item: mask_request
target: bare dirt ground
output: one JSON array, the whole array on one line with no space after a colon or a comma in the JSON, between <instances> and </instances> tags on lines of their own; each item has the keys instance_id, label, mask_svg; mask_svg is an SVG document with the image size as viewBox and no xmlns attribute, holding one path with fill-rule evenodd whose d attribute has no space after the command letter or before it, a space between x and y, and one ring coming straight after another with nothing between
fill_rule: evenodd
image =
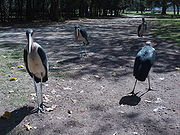
<instances>
[{"instance_id":1,"label":"bare dirt ground","mask_svg":"<svg viewBox=\"0 0 180 135\"><path fill-rule=\"evenodd\" d=\"M50 70L49 81L43 87L43 91L48 106L57 105L53 111L42 114L32 113L33 107L37 108L32 95L34 91L32 80L28 74L20 70L14 73L8 73L14 76L19 73L18 81L13 82L9 82L9 80L1 81L1 90L0 113L2 115L6 111L12 112L12 116L8 119L0 119L0 135L8 134L11 135L180 135L180 92L180 47L174 43L169 41L162 41L158 40L149 32L142 38L137 38L137 25L141 22L141 18L118 18L114 19L100 19L74 20L61 24L38 27L33 27L35 34L34 40L44 47L47 52L50 64ZM132 74L133 70L133 65L136 53L148 40L157 43L156 50L157 54L156 58L156 62L151 71L150 75L152 87L155 91L151 91L140 97L141 100L137 106L120 105L119 102L127 93L132 91L135 80ZM15 43L19 43L22 50L26 43L25 32L27 28L21 27L4 27L0 29L0 44ZM73 32L75 23L85 27L89 35L89 39L90 43L87 48L88 52L88 57L80 59L80 50L79 43L74 41ZM148 85L147 81L137 83L136 91L140 91L139 95L147 91ZM32 129L28 132L24 127L25 123L31 125ZM17 97L22 97L24 101L17 102ZM7 93L12 89L16 88L16 92L12 93ZM18 64L22 64L22 59L18 59ZM152 21L148 21L148 25L152 25ZM151 31L156 28L150 26ZM11 99L14 98L10 103L7 99ZM2 49L12 49L6 47Z\"/></svg>"}]
</instances>

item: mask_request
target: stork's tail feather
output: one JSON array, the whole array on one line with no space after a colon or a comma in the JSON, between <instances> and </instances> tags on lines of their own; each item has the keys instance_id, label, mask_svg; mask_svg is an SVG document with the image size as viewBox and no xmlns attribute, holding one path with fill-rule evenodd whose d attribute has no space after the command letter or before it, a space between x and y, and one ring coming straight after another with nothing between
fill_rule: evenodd
<instances>
[{"instance_id":1,"label":"stork's tail feather","mask_svg":"<svg viewBox=\"0 0 180 135\"><path fill-rule=\"evenodd\" d=\"M36 77L35 75L34 78L34 79L36 83L37 83L41 82L41 79ZM45 82L48 81L48 77L46 76L42 78L42 82Z\"/></svg>"}]
</instances>

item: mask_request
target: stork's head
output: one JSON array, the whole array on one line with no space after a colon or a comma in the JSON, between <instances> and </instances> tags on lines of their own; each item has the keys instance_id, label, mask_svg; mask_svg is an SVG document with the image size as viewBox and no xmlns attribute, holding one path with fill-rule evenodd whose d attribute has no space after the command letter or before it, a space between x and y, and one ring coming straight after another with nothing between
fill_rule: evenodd
<instances>
[{"instance_id":1,"label":"stork's head","mask_svg":"<svg viewBox=\"0 0 180 135\"><path fill-rule=\"evenodd\" d=\"M77 39L79 35L80 28L79 25L75 25L74 29L75 27L75 38Z\"/></svg>"},{"instance_id":2,"label":"stork's head","mask_svg":"<svg viewBox=\"0 0 180 135\"><path fill-rule=\"evenodd\" d=\"M146 45L149 46L156 47L158 44L154 42L148 41L147 40Z\"/></svg>"},{"instance_id":3,"label":"stork's head","mask_svg":"<svg viewBox=\"0 0 180 135\"><path fill-rule=\"evenodd\" d=\"M80 25L76 25L74 26L75 30L76 30L81 27L78 26Z\"/></svg>"},{"instance_id":4,"label":"stork's head","mask_svg":"<svg viewBox=\"0 0 180 135\"><path fill-rule=\"evenodd\" d=\"M146 45L151 46L152 45L151 41L148 41L147 40Z\"/></svg>"},{"instance_id":5,"label":"stork's head","mask_svg":"<svg viewBox=\"0 0 180 135\"><path fill-rule=\"evenodd\" d=\"M32 29L28 29L26 32L26 36L28 41L28 50L29 54L31 51L31 47L33 42L33 37L32 39L33 34L33 30Z\"/></svg>"}]
</instances>

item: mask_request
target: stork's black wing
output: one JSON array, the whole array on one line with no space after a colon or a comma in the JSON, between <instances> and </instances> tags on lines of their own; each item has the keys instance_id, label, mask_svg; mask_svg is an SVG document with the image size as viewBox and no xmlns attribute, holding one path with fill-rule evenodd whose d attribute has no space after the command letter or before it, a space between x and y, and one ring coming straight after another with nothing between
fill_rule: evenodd
<instances>
[{"instance_id":1,"label":"stork's black wing","mask_svg":"<svg viewBox=\"0 0 180 135\"><path fill-rule=\"evenodd\" d=\"M84 29L80 29L80 32L83 38L85 38L87 43L86 43L88 46L89 42L87 38L87 33Z\"/></svg>"},{"instance_id":2,"label":"stork's black wing","mask_svg":"<svg viewBox=\"0 0 180 135\"><path fill-rule=\"evenodd\" d=\"M33 74L29 71L28 64L28 59L27 61L28 53L28 52L26 48L24 50L24 61L26 69L30 76L33 78Z\"/></svg>"},{"instance_id":3,"label":"stork's black wing","mask_svg":"<svg viewBox=\"0 0 180 135\"><path fill-rule=\"evenodd\" d=\"M84 29L80 29L80 32L82 36L86 39L87 39L87 33Z\"/></svg>"},{"instance_id":4,"label":"stork's black wing","mask_svg":"<svg viewBox=\"0 0 180 135\"><path fill-rule=\"evenodd\" d=\"M38 47L38 50L37 50L42 62L46 72L46 75L44 76L42 81L45 82L48 80L48 65L46 53L44 51L41 47Z\"/></svg>"}]
</instances>

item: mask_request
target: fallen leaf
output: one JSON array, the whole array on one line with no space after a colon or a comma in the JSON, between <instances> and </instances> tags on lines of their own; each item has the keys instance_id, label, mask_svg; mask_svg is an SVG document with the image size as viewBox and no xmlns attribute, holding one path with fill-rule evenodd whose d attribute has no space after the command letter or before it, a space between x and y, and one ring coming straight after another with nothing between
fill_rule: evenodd
<instances>
[{"instance_id":1,"label":"fallen leaf","mask_svg":"<svg viewBox=\"0 0 180 135\"><path fill-rule=\"evenodd\" d=\"M9 94L14 93L14 92L15 91L11 90L10 89Z\"/></svg>"},{"instance_id":2,"label":"fallen leaf","mask_svg":"<svg viewBox=\"0 0 180 135\"><path fill-rule=\"evenodd\" d=\"M120 111L121 115L122 114L126 113L124 111Z\"/></svg>"},{"instance_id":3,"label":"fallen leaf","mask_svg":"<svg viewBox=\"0 0 180 135\"><path fill-rule=\"evenodd\" d=\"M82 90L78 93L83 93L85 91Z\"/></svg>"},{"instance_id":4,"label":"fallen leaf","mask_svg":"<svg viewBox=\"0 0 180 135\"><path fill-rule=\"evenodd\" d=\"M72 90L72 87L63 87L63 90Z\"/></svg>"},{"instance_id":5,"label":"fallen leaf","mask_svg":"<svg viewBox=\"0 0 180 135\"><path fill-rule=\"evenodd\" d=\"M7 112L3 112L5 113L0 117L7 119L9 119L11 116L11 112L5 111Z\"/></svg>"},{"instance_id":6,"label":"fallen leaf","mask_svg":"<svg viewBox=\"0 0 180 135\"><path fill-rule=\"evenodd\" d=\"M87 110L80 110L81 113L87 112Z\"/></svg>"},{"instance_id":7,"label":"fallen leaf","mask_svg":"<svg viewBox=\"0 0 180 135\"><path fill-rule=\"evenodd\" d=\"M16 81L18 79L14 77L9 79L11 80L9 81Z\"/></svg>"},{"instance_id":8,"label":"fallen leaf","mask_svg":"<svg viewBox=\"0 0 180 135\"><path fill-rule=\"evenodd\" d=\"M149 103L153 102L149 100L144 100L145 102Z\"/></svg>"},{"instance_id":9,"label":"fallen leaf","mask_svg":"<svg viewBox=\"0 0 180 135\"><path fill-rule=\"evenodd\" d=\"M37 127L34 127L34 129L37 129Z\"/></svg>"},{"instance_id":10,"label":"fallen leaf","mask_svg":"<svg viewBox=\"0 0 180 135\"><path fill-rule=\"evenodd\" d=\"M116 77L114 76L117 76L117 74L118 73L114 72L113 71L112 76Z\"/></svg>"},{"instance_id":11,"label":"fallen leaf","mask_svg":"<svg viewBox=\"0 0 180 135\"><path fill-rule=\"evenodd\" d=\"M57 106L58 105L52 105L51 107L47 107L45 110L49 112L54 110Z\"/></svg>"},{"instance_id":12,"label":"fallen leaf","mask_svg":"<svg viewBox=\"0 0 180 135\"><path fill-rule=\"evenodd\" d=\"M157 111L167 108L163 106L160 106L158 107L154 109L153 108L153 112L159 112Z\"/></svg>"},{"instance_id":13,"label":"fallen leaf","mask_svg":"<svg viewBox=\"0 0 180 135\"><path fill-rule=\"evenodd\" d=\"M133 132L134 135L138 135L138 132Z\"/></svg>"},{"instance_id":14,"label":"fallen leaf","mask_svg":"<svg viewBox=\"0 0 180 135\"><path fill-rule=\"evenodd\" d=\"M12 70L16 68L15 67L11 67Z\"/></svg>"},{"instance_id":15,"label":"fallen leaf","mask_svg":"<svg viewBox=\"0 0 180 135\"><path fill-rule=\"evenodd\" d=\"M102 78L98 75L94 75L94 76L96 79L100 79Z\"/></svg>"},{"instance_id":16,"label":"fallen leaf","mask_svg":"<svg viewBox=\"0 0 180 135\"><path fill-rule=\"evenodd\" d=\"M24 66L22 65L18 65L18 68L24 68Z\"/></svg>"},{"instance_id":17,"label":"fallen leaf","mask_svg":"<svg viewBox=\"0 0 180 135\"><path fill-rule=\"evenodd\" d=\"M160 98L156 98L158 99L154 102L157 103L161 103L162 101L162 99Z\"/></svg>"},{"instance_id":18,"label":"fallen leaf","mask_svg":"<svg viewBox=\"0 0 180 135\"><path fill-rule=\"evenodd\" d=\"M117 135L117 132L116 132L114 133L113 134L113 135Z\"/></svg>"},{"instance_id":19,"label":"fallen leaf","mask_svg":"<svg viewBox=\"0 0 180 135\"><path fill-rule=\"evenodd\" d=\"M69 99L74 103L78 102L76 101L78 100L73 99Z\"/></svg>"},{"instance_id":20,"label":"fallen leaf","mask_svg":"<svg viewBox=\"0 0 180 135\"><path fill-rule=\"evenodd\" d=\"M24 125L27 131L30 131L32 128L33 127L28 124L27 124L25 125Z\"/></svg>"},{"instance_id":21,"label":"fallen leaf","mask_svg":"<svg viewBox=\"0 0 180 135\"><path fill-rule=\"evenodd\" d=\"M165 79L164 77L158 79L162 80L161 81Z\"/></svg>"},{"instance_id":22,"label":"fallen leaf","mask_svg":"<svg viewBox=\"0 0 180 135\"><path fill-rule=\"evenodd\" d=\"M43 101L46 103L50 102L49 96L50 97L49 95L43 95Z\"/></svg>"},{"instance_id":23,"label":"fallen leaf","mask_svg":"<svg viewBox=\"0 0 180 135\"><path fill-rule=\"evenodd\" d=\"M70 110L68 110L68 114L72 114L72 111Z\"/></svg>"}]
</instances>

